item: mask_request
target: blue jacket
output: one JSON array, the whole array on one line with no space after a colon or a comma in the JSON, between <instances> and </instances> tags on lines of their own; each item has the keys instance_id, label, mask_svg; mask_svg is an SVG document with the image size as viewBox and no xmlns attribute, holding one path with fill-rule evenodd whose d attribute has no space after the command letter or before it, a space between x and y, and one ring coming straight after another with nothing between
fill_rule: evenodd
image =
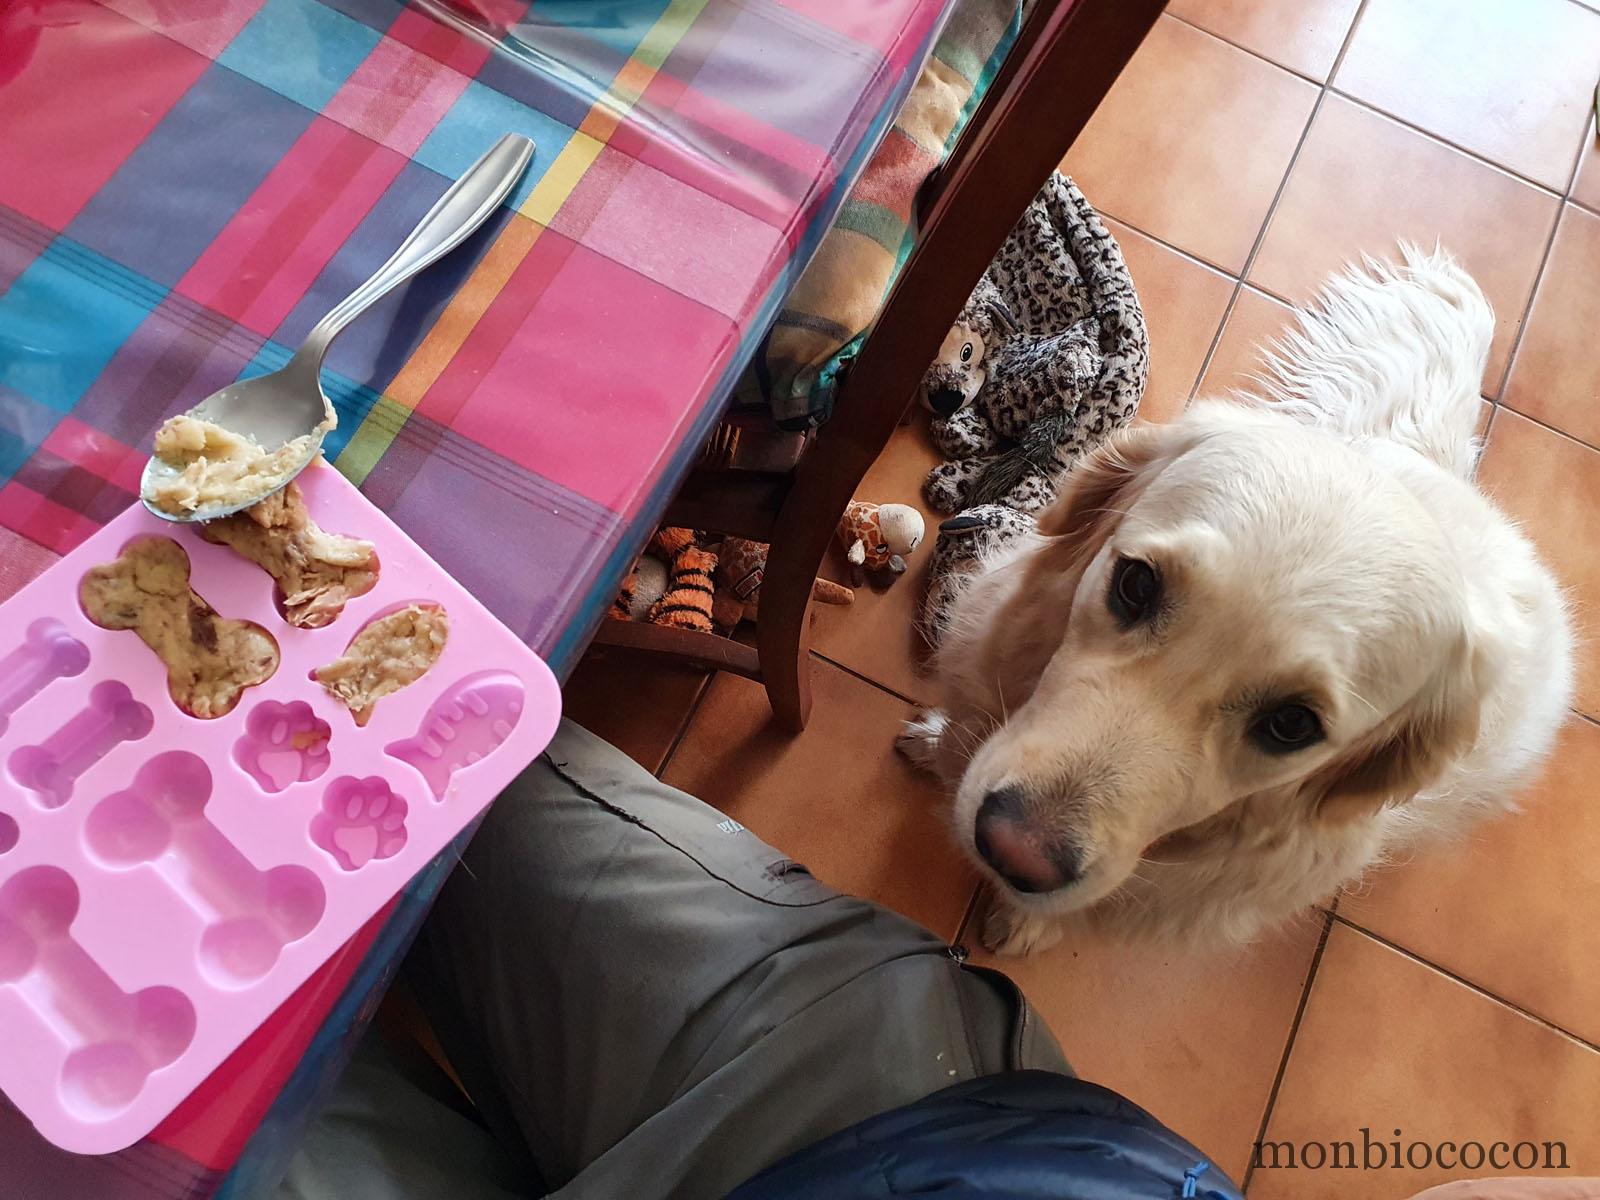
<instances>
[{"instance_id":1,"label":"blue jacket","mask_svg":"<svg viewBox=\"0 0 1600 1200\"><path fill-rule=\"evenodd\" d=\"M1021 1071L972 1080L858 1124L792 1155L737 1188L727 1200L863 1200L936 1194L942 1200L1170 1200L1242 1200L1240 1190L1202 1154L1147 1113L1115 1093L1079 1079L1042 1071Z\"/></svg>"}]
</instances>

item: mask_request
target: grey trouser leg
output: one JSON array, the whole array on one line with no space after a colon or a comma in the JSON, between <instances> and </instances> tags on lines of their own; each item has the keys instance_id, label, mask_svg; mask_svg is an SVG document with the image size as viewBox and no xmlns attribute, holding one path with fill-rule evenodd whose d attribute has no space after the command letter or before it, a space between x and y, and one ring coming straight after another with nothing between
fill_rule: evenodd
<instances>
[{"instance_id":1,"label":"grey trouser leg","mask_svg":"<svg viewBox=\"0 0 1600 1200\"><path fill-rule=\"evenodd\" d=\"M445 888L412 956L411 976L442 1042L490 1127L564 1200L667 1197L716 1198L778 1159L849 1125L967 1079L1016 1068L1068 1069L1058 1049L1009 982L956 964L933 934L875 905L837 893L707 805L661 783L593 735L565 723L548 752L499 799Z\"/></svg>"}]
</instances>

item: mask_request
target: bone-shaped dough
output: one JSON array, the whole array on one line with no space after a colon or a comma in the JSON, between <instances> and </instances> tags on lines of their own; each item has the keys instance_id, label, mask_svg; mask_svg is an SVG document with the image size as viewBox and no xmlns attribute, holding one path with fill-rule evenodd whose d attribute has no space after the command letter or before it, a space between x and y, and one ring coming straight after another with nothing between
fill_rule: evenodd
<instances>
[{"instance_id":1,"label":"bone-shaped dough","mask_svg":"<svg viewBox=\"0 0 1600 1200\"><path fill-rule=\"evenodd\" d=\"M284 618L294 626L316 629L332 623L349 600L370 591L378 579L378 562L372 543L322 530L311 518L298 485L292 481L284 489L240 513L199 524L199 533L208 541L228 546L266 571L276 582L281 593Z\"/></svg>"},{"instance_id":2,"label":"bone-shaped dough","mask_svg":"<svg viewBox=\"0 0 1600 1200\"><path fill-rule=\"evenodd\" d=\"M231 712L245 688L264 682L276 671L280 659L277 645L262 627L250 621L220 617L189 585L190 562L184 549L168 537L146 536L130 542L115 561L90 568L80 583L80 602L87 617L103 629L135 631L167 667L170 694L179 707L198 718L216 718Z\"/></svg>"}]
</instances>

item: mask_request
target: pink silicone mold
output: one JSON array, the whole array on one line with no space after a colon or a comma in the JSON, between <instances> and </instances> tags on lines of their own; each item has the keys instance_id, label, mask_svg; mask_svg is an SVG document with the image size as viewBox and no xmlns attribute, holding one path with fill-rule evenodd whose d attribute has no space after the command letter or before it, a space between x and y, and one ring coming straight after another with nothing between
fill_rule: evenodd
<instances>
[{"instance_id":1,"label":"pink silicone mold","mask_svg":"<svg viewBox=\"0 0 1600 1200\"><path fill-rule=\"evenodd\" d=\"M95 1121L122 1111L135 1100L153 1071L171 1064L191 1043L196 1027L195 1009L187 997L172 987L150 987L131 995L121 989L72 937L70 929L79 908L79 888L70 875L55 866L36 866L12 875L0 889L0 981L35 993L49 1008L57 1032L71 1048L62 1063L58 1083L62 1105L82 1120Z\"/></svg>"},{"instance_id":2,"label":"pink silicone mold","mask_svg":"<svg viewBox=\"0 0 1600 1200\"><path fill-rule=\"evenodd\" d=\"M114 680L98 683L90 693L87 705L39 744L23 746L13 753L8 764L12 777L44 808L58 808L71 798L77 778L122 742L142 739L154 728L151 709L135 699L127 686Z\"/></svg>"},{"instance_id":3,"label":"pink silicone mold","mask_svg":"<svg viewBox=\"0 0 1600 1200\"><path fill-rule=\"evenodd\" d=\"M124 513L0 609L0 676L0 1023L9 1045L0 1058L0 1089L55 1144L80 1153L106 1153L132 1144L162 1120L322 963L435 857L548 742L559 716L559 690L545 665L329 467L320 467L300 479L311 513L324 528L373 541L384 563L377 584L324 629L293 629L277 613L272 579L233 552L134 508ZM139 639L93 626L76 603L79 580L90 567L113 560L128 541L152 533L178 540L191 562L191 586L222 614L261 625L279 644L280 668L228 714L202 722L170 703L164 666ZM442 605L451 623L446 646L427 675L383 699L363 728L309 674L342 653L356 631L380 614L418 598Z\"/></svg>"},{"instance_id":4,"label":"pink silicone mold","mask_svg":"<svg viewBox=\"0 0 1600 1200\"><path fill-rule=\"evenodd\" d=\"M30 700L53 680L80 675L89 665L89 653L86 646L71 636L59 620L42 616L29 625L22 644L0 659L0 736L5 733L11 715Z\"/></svg>"},{"instance_id":5,"label":"pink silicone mold","mask_svg":"<svg viewBox=\"0 0 1600 1200\"><path fill-rule=\"evenodd\" d=\"M329 745L332 729L302 700L286 704L268 700L256 705L247 719L245 732L233 746L233 758L265 791L276 793L297 782L310 782L325 772L330 762Z\"/></svg>"},{"instance_id":6,"label":"pink silicone mold","mask_svg":"<svg viewBox=\"0 0 1600 1200\"><path fill-rule=\"evenodd\" d=\"M468 677L453 685L430 707L417 734L389 745L385 752L417 768L437 801L443 799L456 772L485 758L509 738L521 717L525 690L516 676L500 671L486 671Z\"/></svg>"}]
</instances>

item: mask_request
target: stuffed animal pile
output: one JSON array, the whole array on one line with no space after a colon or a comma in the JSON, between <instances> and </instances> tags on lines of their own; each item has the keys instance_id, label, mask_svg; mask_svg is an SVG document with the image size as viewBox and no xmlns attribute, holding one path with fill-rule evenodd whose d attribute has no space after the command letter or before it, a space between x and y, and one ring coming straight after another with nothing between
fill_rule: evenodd
<instances>
[{"instance_id":1,"label":"stuffed animal pile","mask_svg":"<svg viewBox=\"0 0 1600 1200\"><path fill-rule=\"evenodd\" d=\"M1034 199L975 289L923 380L923 403L935 414L931 436L948 461L932 469L923 486L927 502L938 511L955 513L974 505L997 503L1021 512L1037 512L1054 494L1057 481L1081 453L1133 419L1148 374L1148 343L1143 313L1119 248L1073 182L1057 173Z\"/></svg>"},{"instance_id":2,"label":"stuffed animal pile","mask_svg":"<svg viewBox=\"0 0 1600 1200\"><path fill-rule=\"evenodd\" d=\"M935 415L930 435L947 460L928 474L923 488L930 507L958 515L941 524L921 623L927 640L937 646L951 599L985 554L1034 531L1034 514L1048 504L1077 459L1133 419L1148 377L1148 338L1143 313L1119 248L1074 183L1057 173L1035 198L974 290L923 380L923 403Z\"/></svg>"}]
</instances>

